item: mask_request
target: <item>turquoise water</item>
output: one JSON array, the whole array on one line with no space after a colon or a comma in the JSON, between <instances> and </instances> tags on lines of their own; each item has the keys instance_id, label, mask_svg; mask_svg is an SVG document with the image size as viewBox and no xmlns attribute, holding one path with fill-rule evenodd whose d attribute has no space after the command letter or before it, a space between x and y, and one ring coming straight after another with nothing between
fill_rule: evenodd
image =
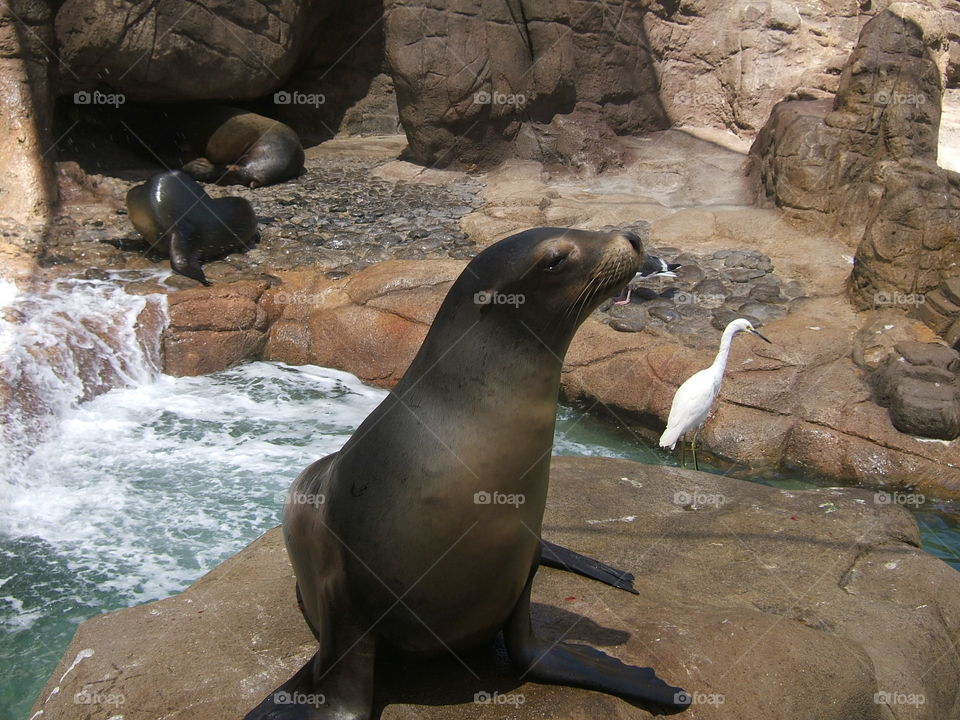
<instances>
[{"instance_id":1,"label":"turquoise water","mask_svg":"<svg viewBox=\"0 0 960 720\"><path fill-rule=\"evenodd\" d=\"M161 378L137 387L113 390L64 414L55 434L13 475L0 479L4 510L0 523L0 647L0 720L27 718L32 703L82 620L95 614L161 598L178 591L280 521L281 498L294 476L309 462L338 448L384 394L345 373L318 368L255 363L201 378ZM615 456L648 463L675 464L673 455L652 449L638 437L580 409L564 407L559 411L556 453ZM927 549L960 569L960 529L954 507L929 505L916 513ZM769 477L760 481L784 487L809 487L811 481L798 477Z\"/></svg>"}]
</instances>

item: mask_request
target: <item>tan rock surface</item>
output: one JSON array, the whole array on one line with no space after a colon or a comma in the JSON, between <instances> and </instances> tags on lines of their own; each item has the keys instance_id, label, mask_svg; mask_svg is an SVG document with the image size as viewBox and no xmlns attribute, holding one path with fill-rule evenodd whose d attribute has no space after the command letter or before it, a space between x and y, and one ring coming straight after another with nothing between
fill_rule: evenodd
<instances>
[{"instance_id":1,"label":"tan rock surface","mask_svg":"<svg viewBox=\"0 0 960 720\"><path fill-rule=\"evenodd\" d=\"M637 596L555 570L541 569L534 587L534 625L542 635L593 645L628 662L654 666L661 676L686 688L696 698L685 719L734 718L853 720L901 718L944 720L957 717L960 655L951 640L960 632L960 574L918 548L917 526L903 508L875 504L872 494L856 490L783 491L719 476L600 458L555 458L543 536L636 573ZM127 720L238 718L295 671L313 652L315 645L295 605L292 572L278 531L274 529L177 596L93 618L82 625L33 709L42 720L105 719L121 714ZM425 663L387 661L377 679L385 720L424 718L650 718L648 711L599 693L522 681L491 647L463 657L478 678L452 657ZM495 692L523 700L514 706L476 704L474 694ZM921 696L923 705L883 704L878 693Z\"/></svg>"}]
</instances>

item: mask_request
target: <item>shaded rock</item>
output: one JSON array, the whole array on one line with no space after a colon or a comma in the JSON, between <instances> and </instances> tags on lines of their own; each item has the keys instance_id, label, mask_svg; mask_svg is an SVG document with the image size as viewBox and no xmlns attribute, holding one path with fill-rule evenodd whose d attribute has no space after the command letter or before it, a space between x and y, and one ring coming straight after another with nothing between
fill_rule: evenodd
<instances>
[{"instance_id":1,"label":"shaded rock","mask_svg":"<svg viewBox=\"0 0 960 720\"><path fill-rule=\"evenodd\" d=\"M214 0L202 6L179 0L165 0L144 8L133 2L66 0L56 12L56 35L62 60L72 71L62 77L67 92L94 87L108 77L113 89L137 100L157 101L195 99L252 99L276 90L279 78L288 77L318 21L332 10L332 3L300 0L276 6L255 0L228 1Z\"/></svg>"},{"instance_id":2,"label":"shaded rock","mask_svg":"<svg viewBox=\"0 0 960 720\"><path fill-rule=\"evenodd\" d=\"M669 122L660 105L654 61L644 41L643 7L622 1L594 12L581 12L570 6L534 0L523 0L515 8L465 1L442 7L420 0L400 5L388 5L385 15L386 56L396 88L399 115L410 144L410 157L419 163L440 167L452 165L492 165L510 156L550 161L561 155L566 161L598 168L608 161L609 150L596 140L597 127L604 134L632 134L666 127ZM617 17L617 26L631 29L625 34L609 31L608 18ZM537 137L548 139L544 150L535 142Z\"/></svg>"},{"instance_id":3,"label":"shaded rock","mask_svg":"<svg viewBox=\"0 0 960 720\"><path fill-rule=\"evenodd\" d=\"M55 138L52 133L53 102L50 47L54 45L51 4L30 0L9 0L0 10L0 155L4 160L0 165L0 218L6 217L25 224L49 222L58 199L58 186L53 164L54 157L49 151ZM15 251L12 255L23 256L23 252Z\"/></svg>"},{"instance_id":4,"label":"shaded rock","mask_svg":"<svg viewBox=\"0 0 960 720\"><path fill-rule=\"evenodd\" d=\"M871 377L877 404L888 408L893 425L902 432L917 436L948 440L960 437L960 378L956 375L960 365L960 354L948 347L935 343L900 342L895 345L895 350Z\"/></svg>"},{"instance_id":5,"label":"shaded rock","mask_svg":"<svg viewBox=\"0 0 960 720\"><path fill-rule=\"evenodd\" d=\"M904 341L896 344L895 349L909 364L916 366L932 366L944 369L954 373L960 371L960 353L953 349L936 343L924 343L913 341Z\"/></svg>"},{"instance_id":6,"label":"shaded rock","mask_svg":"<svg viewBox=\"0 0 960 720\"><path fill-rule=\"evenodd\" d=\"M889 408L894 426L903 433L947 440L952 440L960 436L960 393L954 383L946 384L931 382L921 378L907 377L900 381L894 389Z\"/></svg>"},{"instance_id":7,"label":"shaded rock","mask_svg":"<svg viewBox=\"0 0 960 720\"><path fill-rule=\"evenodd\" d=\"M626 662L655 667L660 676L683 685L688 691L719 696L723 702L696 704L687 714L699 718L764 717L880 720L886 716L874 695L909 691L923 696L929 717L948 717L957 700L960 657L951 640L960 630L960 574L919 548L918 528L904 508L876 503L872 494L854 490L783 491L719 476L610 459L554 458L543 533L546 538L636 573L639 596L622 593L556 570L540 569L533 590L533 623L539 634L598 647ZM298 668L317 647L296 607L293 576L278 529L272 530L179 594L167 599L98 616L84 623L33 708L48 719L76 718L76 696L106 690L122 695L125 720L147 720L173 706L182 720L239 718ZM650 718L648 711L600 693L524 681L491 646L466 655L429 662L385 662L377 680L387 718L462 718L476 715L475 693L494 690L522 695L524 702L503 715L523 719L562 709L564 718ZM89 717L104 720L116 711L104 700L83 707Z\"/></svg>"}]
</instances>

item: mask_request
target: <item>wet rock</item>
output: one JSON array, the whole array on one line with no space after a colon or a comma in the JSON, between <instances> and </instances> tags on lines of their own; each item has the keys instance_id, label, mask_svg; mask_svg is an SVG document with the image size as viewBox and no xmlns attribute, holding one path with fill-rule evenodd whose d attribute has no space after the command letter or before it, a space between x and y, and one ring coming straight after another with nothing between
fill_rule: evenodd
<instances>
[{"instance_id":1,"label":"wet rock","mask_svg":"<svg viewBox=\"0 0 960 720\"><path fill-rule=\"evenodd\" d=\"M613 329L619 332L640 332L646 327L646 323L634 319L614 318L609 322L609 326Z\"/></svg>"},{"instance_id":2,"label":"wet rock","mask_svg":"<svg viewBox=\"0 0 960 720\"><path fill-rule=\"evenodd\" d=\"M674 323L680 321L682 317L678 311L672 307L666 306L652 307L647 311L650 316L660 320L665 323Z\"/></svg>"},{"instance_id":3,"label":"wet rock","mask_svg":"<svg viewBox=\"0 0 960 720\"><path fill-rule=\"evenodd\" d=\"M761 277L765 274L763 270L743 268L736 268L723 272L722 277L726 280L737 283L744 283Z\"/></svg>"}]
</instances>

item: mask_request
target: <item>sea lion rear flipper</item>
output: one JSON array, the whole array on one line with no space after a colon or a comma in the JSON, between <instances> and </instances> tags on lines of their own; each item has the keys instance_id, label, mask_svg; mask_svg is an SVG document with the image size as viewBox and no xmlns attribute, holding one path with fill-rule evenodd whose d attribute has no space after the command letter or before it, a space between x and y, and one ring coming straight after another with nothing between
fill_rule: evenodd
<instances>
[{"instance_id":1,"label":"sea lion rear flipper","mask_svg":"<svg viewBox=\"0 0 960 720\"><path fill-rule=\"evenodd\" d=\"M585 645L544 641L534 636L530 616L530 594L536 565L520 598L503 628L503 635L510 659L521 672L543 682L581 687L616 695L630 701L660 706L666 708L684 708L690 705L690 696L680 688L669 685L655 675L654 669L628 665L600 651Z\"/></svg>"},{"instance_id":2,"label":"sea lion rear flipper","mask_svg":"<svg viewBox=\"0 0 960 720\"><path fill-rule=\"evenodd\" d=\"M188 231L178 224L168 229L170 262L173 270L185 276L198 281L207 286L211 285L203 272L196 249L191 246Z\"/></svg>"},{"instance_id":3,"label":"sea lion rear flipper","mask_svg":"<svg viewBox=\"0 0 960 720\"><path fill-rule=\"evenodd\" d=\"M639 594L633 585L634 575L626 571L619 570L606 564L557 545L541 539L541 564L548 567L564 570L590 578L634 594Z\"/></svg>"},{"instance_id":4,"label":"sea lion rear flipper","mask_svg":"<svg viewBox=\"0 0 960 720\"><path fill-rule=\"evenodd\" d=\"M207 182L217 182L227 170L225 166L213 164L211 161L204 157L199 157L183 165L182 170L196 180Z\"/></svg>"}]
</instances>

